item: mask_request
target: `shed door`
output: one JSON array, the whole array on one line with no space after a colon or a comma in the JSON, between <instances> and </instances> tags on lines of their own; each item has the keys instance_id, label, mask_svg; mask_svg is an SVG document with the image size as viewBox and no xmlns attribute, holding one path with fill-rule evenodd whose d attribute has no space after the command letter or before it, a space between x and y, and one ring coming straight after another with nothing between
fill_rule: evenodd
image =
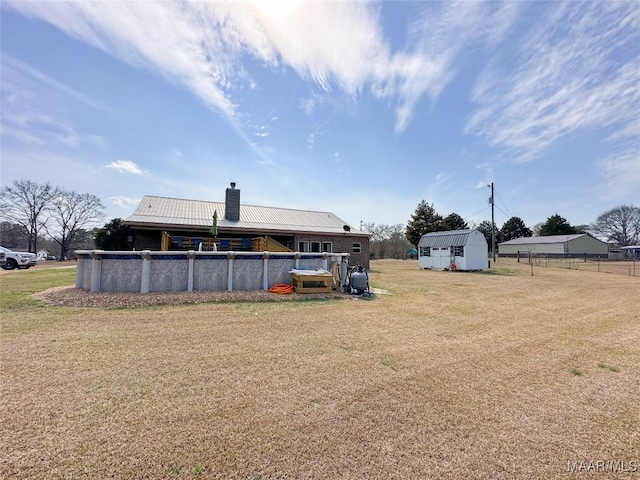
<instances>
[{"instance_id":1,"label":"shed door","mask_svg":"<svg viewBox=\"0 0 640 480\"><path fill-rule=\"evenodd\" d=\"M449 268L451 261L450 251L448 247L433 247L431 255L433 259L433 268L440 269Z\"/></svg>"}]
</instances>

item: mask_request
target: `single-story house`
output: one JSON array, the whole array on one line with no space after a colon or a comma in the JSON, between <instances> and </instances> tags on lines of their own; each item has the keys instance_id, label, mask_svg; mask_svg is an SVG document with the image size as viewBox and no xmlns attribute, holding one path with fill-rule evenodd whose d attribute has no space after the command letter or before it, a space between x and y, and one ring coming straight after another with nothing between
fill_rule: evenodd
<instances>
[{"instance_id":1,"label":"single-story house","mask_svg":"<svg viewBox=\"0 0 640 480\"><path fill-rule=\"evenodd\" d=\"M419 266L424 269L449 270L482 270L488 268L487 243L485 237L480 231L467 229L469 230L459 230L435 232L428 233L422 236L418 244L418 256Z\"/></svg>"},{"instance_id":2,"label":"single-story house","mask_svg":"<svg viewBox=\"0 0 640 480\"><path fill-rule=\"evenodd\" d=\"M200 201L147 195L143 197L132 215L123 221L131 230L130 244L136 250L175 250L260 251L290 251L320 253L349 253L351 265L360 264L369 267L369 233L357 230L331 212L303 210L240 204L240 190L232 183L226 190L225 202ZM215 230L213 226L215 213L217 219Z\"/></svg>"},{"instance_id":3,"label":"single-story house","mask_svg":"<svg viewBox=\"0 0 640 480\"><path fill-rule=\"evenodd\" d=\"M561 235L522 237L505 242L499 243L499 250L500 256L507 257L515 257L519 255L528 255L530 251L532 254L563 258L571 256L579 256L608 258L609 248L608 244L588 234L572 234L568 235Z\"/></svg>"}]
</instances>

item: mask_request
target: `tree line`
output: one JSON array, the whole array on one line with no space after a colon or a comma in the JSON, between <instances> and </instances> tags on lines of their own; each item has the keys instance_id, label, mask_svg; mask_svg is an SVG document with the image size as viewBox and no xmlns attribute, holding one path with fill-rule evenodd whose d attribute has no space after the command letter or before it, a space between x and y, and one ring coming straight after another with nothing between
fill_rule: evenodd
<instances>
[{"instance_id":1,"label":"tree line","mask_svg":"<svg viewBox=\"0 0 640 480\"><path fill-rule=\"evenodd\" d=\"M16 180L10 185L3 187L0 193L0 219L2 223L1 233L3 242L14 234L26 239L28 252L38 253L38 244L44 238L51 240L59 247L61 261L66 258L72 244L87 235L86 227L102 218L104 206L97 196L87 193L80 193L53 186L49 182L42 184L28 180Z\"/></svg>"},{"instance_id":2,"label":"tree line","mask_svg":"<svg viewBox=\"0 0 640 480\"><path fill-rule=\"evenodd\" d=\"M80 193L27 180L18 180L0 190L0 240L3 245L13 249L26 243L28 251L37 253L39 244L47 246L56 245L61 249L59 259L67 258L70 248L101 248L107 250L124 250L129 248L129 229L120 218L113 219L102 227L89 230L85 227L103 218L103 205L97 196L87 193ZM463 217L454 212L442 217L433 206L422 199L405 227L400 224L392 225L365 223L362 230L371 233L370 252L375 258L406 258L413 247L417 245L422 235L432 232L474 228L483 233L490 246L493 229L497 243L523 237L588 233L621 247L640 244L640 207L629 205L620 205L599 215L595 221L588 225L571 225L567 219L556 213L529 229L521 218L514 216L510 218L499 228L488 221L467 223Z\"/></svg>"},{"instance_id":3,"label":"tree line","mask_svg":"<svg viewBox=\"0 0 640 480\"><path fill-rule=\"evenodd\" d=\"M512 216L499 228L486 220L476 224L467 224L463 218L456 213L452 213L445 217L437 213L432 204L422 200L408 222L405 231L406 239L413 245L417 245L422 235L433 232L474 228L485 235L488 245L491 245L492 231L495 235L496 243L507 241L522 237L577 234L582 233L588 233L620 247L634 245L638 245L640 241L640 207L629 205L621 205L604 212L592 223L588 225L571 225L569 221L557 213L549 217L543 222L536 224L532 229L528 228L520 217Z\"/></svg>"}]
</instances>

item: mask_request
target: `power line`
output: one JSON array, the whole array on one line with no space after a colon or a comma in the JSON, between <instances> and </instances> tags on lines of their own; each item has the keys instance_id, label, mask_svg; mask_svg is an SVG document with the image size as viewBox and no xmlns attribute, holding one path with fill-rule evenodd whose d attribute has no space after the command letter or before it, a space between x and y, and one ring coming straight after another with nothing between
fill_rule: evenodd
<instances>
[{"instance_id":1,"label":"power line","mask_svg":"<svg viewBox=\"0 0 640 480\"><path fill-rule=\"evenodd\" d=\"M506 216L509 217L510 215L506 213L496 205L495 204L495 208L496 208L502 213Z\"/></svg>"},{"instance_id":2,"label":"power line","mask_svg":"<svg viewBox=\"0 0 640 480\"><path fill-rule=\"evenodd\" d=\"M482 210L471 215L462 218L465 220L469 218L479 214L483 212L489 208L488 206Z\"/></svg>"},{"instance_id":3,"label":"power line","mask_svg":"<svg viewBox=\"0 0 640 480\"><path fill-rule=\"evenodd\" d=\"M513 216L506 205L507 204L503 201L498 192L495 192L497 195L499 199L503 204L503 205L509 214L507 215L505 212L505 215L510 216ZM504 213L503 211L502 213Z\"/></svg>"}]
</instances>

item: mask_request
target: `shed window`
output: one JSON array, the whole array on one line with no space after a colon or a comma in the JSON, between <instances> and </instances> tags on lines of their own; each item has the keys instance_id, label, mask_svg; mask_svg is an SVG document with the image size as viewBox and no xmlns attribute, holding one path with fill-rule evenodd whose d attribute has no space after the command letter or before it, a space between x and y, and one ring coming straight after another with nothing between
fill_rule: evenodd
<instances>
[{"instance_id":1,"label":"shed window","mask_svg":"<svg viewBox=\"0 0 640 480\"><path fill-rule=\"evenodd\" d=\"M314 253L320 253L321 251L321 243L319 242L314 241L312 242L311 243L311 252Z\"/></svg>"},{"instance_id":2,"label":"shed window","mask_svg":"<svg viewBox=\"0 0 640 480\"><path fill-rule=\"evenodd\" d=\"M361 253L361 243L353 243L352 246L352 253Z\"/></svg>"},{"instance_id":3,"label":"shed window","mask_svg":"<svg viewBox=\"0 0 640 480\"><path fill-rule=\"evenodd\" d=\"M422 257L429 257L431 252L429 251L431 250L430 247L419 247L419 255Z\"/></svg>"},{"instance_id":4,"label":"shed window","mask_svg":"<svg viewBox=\"0 0 640 480\"><path fill-rule=\"evenodd\" d=\"M322 252L325 253L332 253L332 242L323 242L322 245Z\"/></svg>"},{"instance_id":5,"label":"shed window","mask_svg":"<svg viewBox=\"0 0 640 480\"><path fill-rule=\"evenodd\" d=\"M309 242L307 241L299 241L298 244L298 251L301 252L309 252Z\"/></svg>"},{"instance_id":6,"label":"shed window","mask_svg":"<svg viewBox=\"0 0 640 480\"><path fill-rule=\"evenodd\" d=\"M454 246L456 247L451 247L451 251L452 255L460 257L464 257L464 246Z\"/></svg>"}]
</instances>

